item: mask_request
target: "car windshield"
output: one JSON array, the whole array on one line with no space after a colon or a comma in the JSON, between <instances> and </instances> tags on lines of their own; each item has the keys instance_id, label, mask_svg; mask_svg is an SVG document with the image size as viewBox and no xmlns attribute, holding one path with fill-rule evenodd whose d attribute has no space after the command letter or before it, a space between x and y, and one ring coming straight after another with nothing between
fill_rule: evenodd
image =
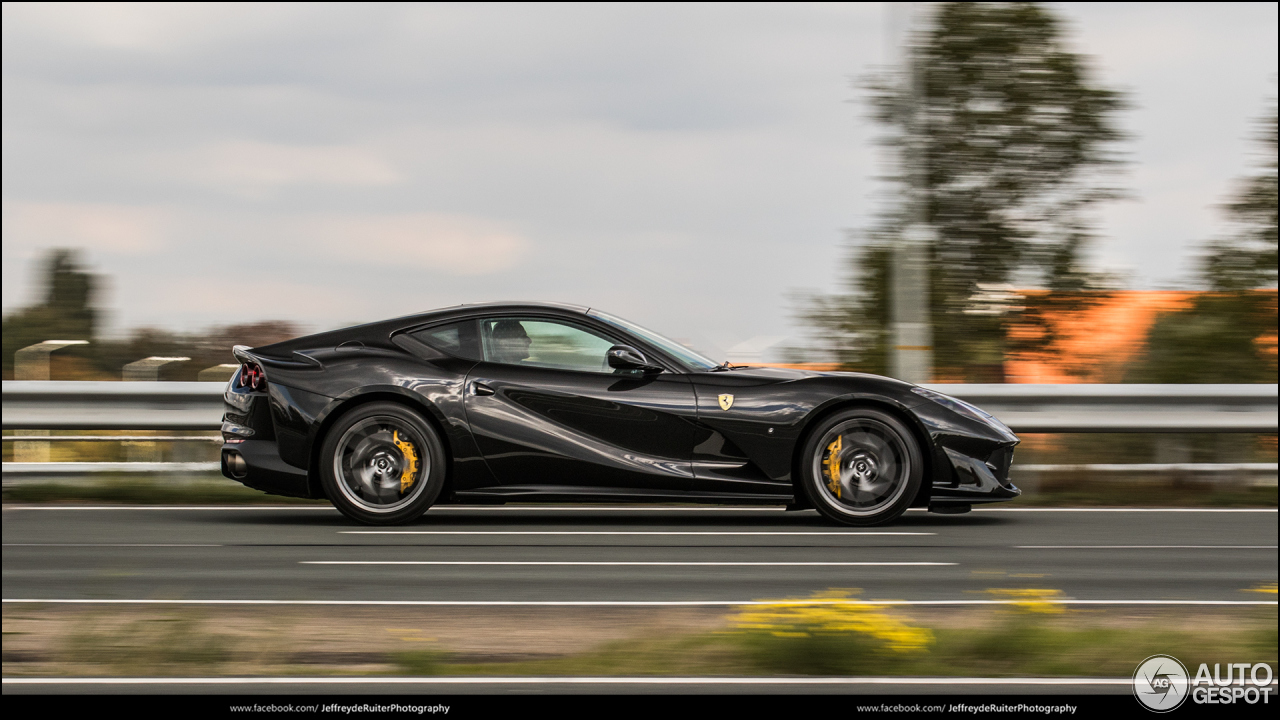
<instances>
[{"instance_id":1,"label":"car windshield","mask_svg":"<svg viewBox=\"0 0 1280 720\"><path fill-rule=\"evenodd\" d=\"M712 370L720 364L687 347L680 343L633 323L597 310L590 310L587 314L616 326L640 338L659 349L689 368L695 370Z\"/></svg>"}]
</instances>

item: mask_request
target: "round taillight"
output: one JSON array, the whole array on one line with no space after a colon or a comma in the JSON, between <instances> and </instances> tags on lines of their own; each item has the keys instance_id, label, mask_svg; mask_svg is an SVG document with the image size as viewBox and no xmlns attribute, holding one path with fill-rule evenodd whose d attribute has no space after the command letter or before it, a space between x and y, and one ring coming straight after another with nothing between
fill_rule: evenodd
<instances>
[{"instance_id":1,"label":"round taillight","mask_svg":"<svg viewBox=\"0 0 1280 720\"><path fill-rule=\"evenodd\" d=\"M260 366L255 363L245 363L242 367L240 383L241 387L247 387L254 391L259 391L264 389L266 384L265 376Z\"/></svg>"}]
</instances>

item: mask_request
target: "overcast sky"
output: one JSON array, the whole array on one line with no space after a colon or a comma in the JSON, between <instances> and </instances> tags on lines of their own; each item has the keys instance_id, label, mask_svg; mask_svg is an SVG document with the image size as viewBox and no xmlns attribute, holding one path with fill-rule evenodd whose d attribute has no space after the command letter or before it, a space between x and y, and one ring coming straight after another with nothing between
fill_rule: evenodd
<instances>
[{"instance_id":1,"label":"overcast sky","mask_svg":"<svg viewBox=\"0 0 1280 720\"><path fill-rule=\"evenodd\" d=\"M113 332L146 324L189 332L214 324L285 318L319 329L466 302L508 299L556 300L600 307L718 353L752 338L798 336L790 294L837 289L846 230L868 226L881 198L876 132L851 81L892 56L885 4L744 6L244 5L33 5L3 4L3 311L32 302L34 261L50 247L82 247L92 268L111 279L104 300ZM1127 188L1135 197L1105 210L1093 262L1146 289L1189 284L1197 244L1227 229L1217 205L1256 160L1253 124L1276 95L1277 5L1056 4L1074 46L1091 56L1095 82L1130 92Z\"/></svg>"}]
</instances>

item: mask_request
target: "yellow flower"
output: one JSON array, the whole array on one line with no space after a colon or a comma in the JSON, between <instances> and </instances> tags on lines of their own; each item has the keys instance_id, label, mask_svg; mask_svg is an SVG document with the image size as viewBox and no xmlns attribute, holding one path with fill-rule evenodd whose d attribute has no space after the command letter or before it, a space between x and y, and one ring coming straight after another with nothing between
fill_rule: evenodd
<instances>
[{"instance_id":1,"label":"yellow flower","mask_svg":"<svg viewBox=\"0 0 1280 720\"><path fill-rule=\"evenodd\" d=\"M1000 598L1013 601L1013 606L1031 613L1058 614L1065 612L1065 605L1061 602L1063 595L1062 590L1052 589L1034 589L994 588L984 591Z\"/></svg>"},{"instance_id":2,"label":"yellow flower","mask_svg":"<svg viewBox=\"0 0 1280 720\"><path fill-rule=\"evenodd\" d=\"M819 635L863 634L881 641L891 651L904 653L926 651L933 641L933 634L929 629L913 627L902 620L886 613L886 606L848 598L850 591L828 591L815 594L810 600L777 600L741 608L734 618L737 629L764 631L780 637L805 637Z\"/></svg>"}]
</instances>

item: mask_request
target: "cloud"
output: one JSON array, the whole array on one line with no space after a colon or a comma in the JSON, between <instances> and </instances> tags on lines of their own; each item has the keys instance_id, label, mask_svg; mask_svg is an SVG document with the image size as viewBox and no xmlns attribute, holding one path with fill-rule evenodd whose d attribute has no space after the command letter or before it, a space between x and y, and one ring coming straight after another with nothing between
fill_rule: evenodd
<instances>
[{"instance_id":1,"label":"cloud","mask_svg":"<svg viewBox=\"0 0 1280 720\"><path fill-rule=\"evenodd\" d=\"M236 194L256 194L271 188L292 185L385 186L400 182L402 177L392 165L376 154L357 146L346 145L310 146L288 145L246 141L235 141L209 145L184 156L171 156L161 159L159 163L179 165L173 170L198 183L230 190Z\"/></svg>"},{"instance_id":2,"label":"cloud","mask_svg":"<svg viewBox=\"0 0 1280 720\"><path fill-rule=\"evenodd\" d=\"M13 28L68 44L132 51L158 52L232 37L255 34L280 27L298 13L286 4L223 4L177 3L165 4L108 2L104 3L5 3L2 14L7 33Z\"/></svg>"},{"instance_id":3,"label":"cloud","mask_svg":"<svg viewBox=\"0 0 1280 720\"><path fill-rule=\"evenodd\" d=\"M25 296L35 249L73 243L105 250L88 258L120 288L117 315L122 327L143 321L178 328L195 322L307 317L318 324L503 296L594 303L674 335L711 338L726 348L754 335L782 335L795 324L786 297L793 288L835 290L847 268L843 229L866 227L895 189L877 184L876 128L851 80L891 58L884 5L697 5L37 4L5 3L3 9L4 199L26 209L5 216L5 307ZM1124 115L1134 167L1125 183L1143 202L1103 207L1098 263L1133 268L1134 284L1152 286L1183 277L1195 242L1220 232L1221 215L1213 208L1250 164L1252 121L1275 91L1275 4L1162 6L1061 4L1073 42L1093 54L1097 81L1132 90L1135 108ZM156 278L175 273L201 298L193 303L153 296ZM218 305L218 292L271 291L293 282L299 286L264 303L237 301L233 311ZM369 305L310 304L311 287L338 287ZM152 208L155 213L120 211L116 223L84 219L91 209Z\"/></svg>"},{"instance_id":4,"label":"cloud","mask_svg":"<svg viewBox=\"0 0 1280 720\"><path fill-rule=\"evenodd\" d=\"M366 318L370 312L370 303L367 297L356 289L338 287L320 282L262 281L255 279L239 279L233 276L203 277L195 270L185 272L180 270L157 276L148 286L126 286L119 289L123 300L164 306L164 310L142 318L149 324L162 327L172 325L172 314L181 313L200 319L204 324L234 324L244 318L279 317L323 324L322 318L331 323ZM297 307L305 302L305 308Z\"/></svg>"},{"instance_id":5,"label":"cloud","mask_svg":"<svg viewBox=\"0 0 1280 720\"><path fill-rule=\"evenodd\" d=\"M28 247L75 246L108 253L133 255L151 252L164 246L172 221L172 214L167 208L129 205L5 201L3 205L3 231L5 248Z\"/></svg>"},{"instance_id":6,"label":"cloud","mask_svg":"<svg viewBox=\"0 0 1280 720\"><path fill-rule=\"evenodd\" d=\"M286 223L291 226L288 234L315 244L325 253L345 261L378 266L405 265L457 275L485 275L504 271L516 265L525 257L530 245L527 239L499 223L482 218L432 213L410 213L375 216L341 215L310 216Z\"/></svg>"}]
</instances>

